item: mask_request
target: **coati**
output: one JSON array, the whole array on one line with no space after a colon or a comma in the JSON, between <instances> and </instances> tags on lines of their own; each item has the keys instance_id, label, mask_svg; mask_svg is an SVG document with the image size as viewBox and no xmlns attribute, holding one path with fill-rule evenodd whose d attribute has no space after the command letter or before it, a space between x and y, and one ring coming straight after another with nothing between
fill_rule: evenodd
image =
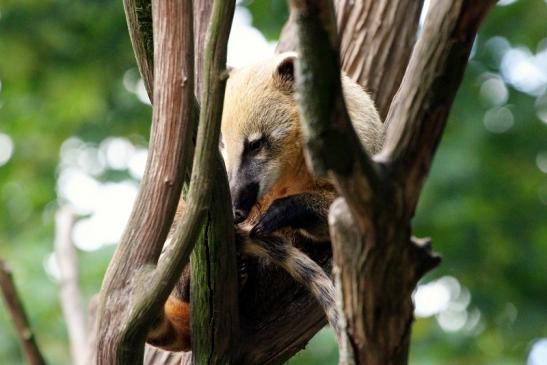
<instances>
[{"instance_id":1,"label":"coati","mask_svg":"<svg viewBox=\"0 0 547 365\"><path fill-rule=\"evenodd\" d=\"M329 322L338 335L333 283L322 268L293 244L298 240L329 243L329 236L327 219L329 206L338 195L330 179L314 177L307 169L304 158L303 141L294 89L294 74L296 58L295 53L283 53L249 67L232 71L227 81L222 119L220 147L228 174L234 218L241 254L265 258L282 267L295 279L306 286L325 310ZM164 313L149 333L147 341L151 344L172 351L185 351L190 350L189 289L176 289L165 304ZM341 79L345 103L353 125L365 149L371 154L378 152L383 144L383 125L369 95L356 83L343 74Z\"/></svg>"}]
</instances>

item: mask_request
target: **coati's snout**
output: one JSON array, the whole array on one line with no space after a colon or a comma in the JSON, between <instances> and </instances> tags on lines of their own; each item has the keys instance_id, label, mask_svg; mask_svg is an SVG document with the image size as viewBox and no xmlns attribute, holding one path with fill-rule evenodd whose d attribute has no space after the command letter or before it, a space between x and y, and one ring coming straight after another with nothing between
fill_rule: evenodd
<instances>
[{"instance_id":1,"label":"coati's snout","mask_svg":"<svg viewBox=\"0 0 547 365\"><path fill-rule=\"evenodd\" d=\"M232 208L234 220L236 224L243 222L248 216L251 209L257 201L259 189L259 185L256 181L238 186L237 184L233 185L231 184L230 188L232 200Z\"/></svg>"},{"instance_id":2,"label":"coati's snout","mask_svg":"<svg viewBox=\"0 0 547 365\"><path fill-rule=\"evenodd\" d=\"M253 207L264 195L268 191L278 178L279 172L278 167L279 163L272 153L270 139L263 133L256 132L249 136L244 135L237 139L226 141L224 152L232 150L239 151L226 158L226 162L232 201L232 207L234 218L236 224L243 222L248 216Z\"/></svg>"}]
</instances>

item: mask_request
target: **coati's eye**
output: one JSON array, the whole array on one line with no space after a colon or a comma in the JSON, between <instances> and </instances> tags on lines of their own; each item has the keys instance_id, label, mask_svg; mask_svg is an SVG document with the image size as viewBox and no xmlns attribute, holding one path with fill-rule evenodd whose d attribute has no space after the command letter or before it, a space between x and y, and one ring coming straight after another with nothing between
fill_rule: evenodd
<instances>
[{"instance_id":1,"label":"coati's eye","mask_svg":"<svg viewBox=\"0 0 547 365\"><path fill-rule=\"evenodd\" d=\"M246 147L246 151L250 154L255 154L257 153L263 148L267 141L265 137L262 137L248 142Z\"/></svg>"}]
</instances>

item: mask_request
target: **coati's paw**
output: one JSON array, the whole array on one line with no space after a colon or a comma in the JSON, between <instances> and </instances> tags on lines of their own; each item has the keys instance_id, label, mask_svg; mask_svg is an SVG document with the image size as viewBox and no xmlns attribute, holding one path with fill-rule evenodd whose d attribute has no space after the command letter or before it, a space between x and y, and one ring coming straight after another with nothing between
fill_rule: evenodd
<instances>
[{"instance_id":1,"label":"coati's paw","mask_svg":"<svg viewBox=\"0 0 547 365\"><path fill-rule=\"evenodd\" d=\"M299 219L301 209L299 209L298 203L294 197L296 196L290 196L274 200L267 210L260 219L257 224L253 227L249 233L251 237L259 237L269 235L277 230L285 227L292 226L296 223L295 220Z\"/></svg>"}]
</instances>

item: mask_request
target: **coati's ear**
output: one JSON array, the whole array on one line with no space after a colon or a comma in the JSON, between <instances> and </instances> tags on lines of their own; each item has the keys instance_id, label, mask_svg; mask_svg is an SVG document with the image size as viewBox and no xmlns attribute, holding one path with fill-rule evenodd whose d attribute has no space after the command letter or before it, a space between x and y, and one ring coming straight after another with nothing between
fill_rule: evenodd
<instances>
[{"instance_id":1,"label":"coati's ear","mask_svg":"<svg viewBox=\"0 0 547 365\"><path fill-rule=\"evenodd\" d=\"M282 55L283 56L278 62L274 71L273 77L274 83L277 87L286 91L291 92L294 90L295 68L296 58L296 53L289 52Z\"/></svg>"},{"instance_id":2,"label":"coati's ear","mask_svg":"<svg viewBox=\"0 0 547 365\"><path fill-rule=\"evenodd\" d=\"M225 71L223 72L221 76L226 79L230 77L230 76L234 70L235 69L231 66L227 65Z\"/></svg>"}]
</instances>

